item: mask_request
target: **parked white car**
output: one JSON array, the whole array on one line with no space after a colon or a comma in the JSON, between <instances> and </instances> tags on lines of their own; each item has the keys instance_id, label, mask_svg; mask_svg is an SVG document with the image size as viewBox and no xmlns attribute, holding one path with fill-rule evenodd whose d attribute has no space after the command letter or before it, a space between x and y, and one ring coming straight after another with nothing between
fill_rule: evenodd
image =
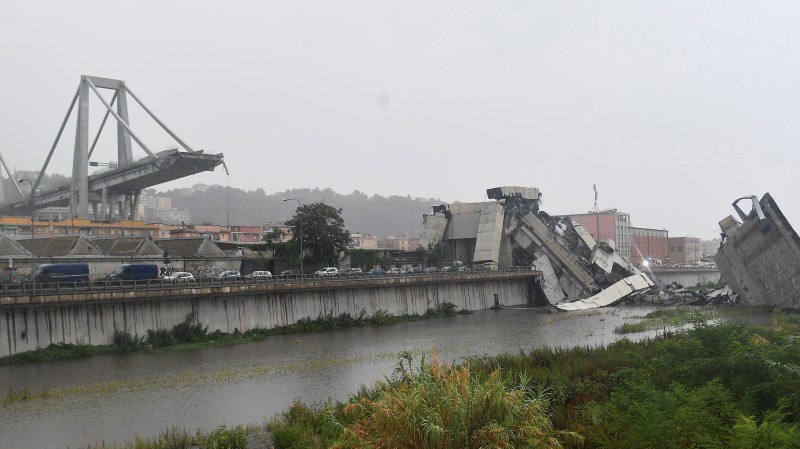
<instances>
[{"instance_id":1,"label":"parked white car","mask_svg":"<svg viewBox=\"0 0 800 449\"><path fill-rule=\"evenodd\" d=\"M272 279L272 273L269 271L254 271L246 276L247 279L256 280L265 280Z\"/></svg>"},{"instance_id":2,"label":"parked white car","mask_svg":"<svg viewBox=\"0 0 800 449\"><path fill-rule=\"evenodd\" d=\"M192 273L184 272L175 272L171 274L164 277L164 281L179 283L186 283L195 282L195 279Z\"/></svg>"},{"instance_id":3,"label":"parked white car","mask_svg":"<svg viewBox=\"0 0 800 449\"><path fill-rule=\"evenodd\" d=\"M327 267L319 270L313 274L317 277L334 277L339 275L339 270L335 267Z\"/></svg>"}]
</instances>

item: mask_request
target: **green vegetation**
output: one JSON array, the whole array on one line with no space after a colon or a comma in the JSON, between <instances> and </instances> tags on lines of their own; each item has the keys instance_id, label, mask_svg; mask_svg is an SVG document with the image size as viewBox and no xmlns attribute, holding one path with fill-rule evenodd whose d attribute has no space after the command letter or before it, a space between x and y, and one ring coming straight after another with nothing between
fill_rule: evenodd
<instances>
[{"instance_id":1,"label":"green vegetation","mask_svg":"<svg viewBox=\"0 0 800 449\"><path fill-rule=\"evenodd\" d=\"M550 396L547 391L531 388L523 377L513 384L504 381L498 370L483 379L471 374L467 366L445 366L434 356L430 364L423 361L415 370L410 354L402 354L392 377L370 389L364 389L347 403L333 407L330 403L317 411L297 403L279 418L268 425L278 448L322 448L347 449L384 447L389 448L407 447L453 449L470 448L560 448L564 442L579 443L583 440L577 433L554 430L550 417Z\"/></svg>"},{"instance_id":2,"label":"green vegetation","mask_svg":"<svg viewBox=\"0 0 800 449\"><path fill-rule=\"evenodd\" d=\"M456 447L681 448L800 448L800 325L798 319L776 312L772 328L757 328L739 324L705 325L705 319L697 321L691 329L670 333L635 344L625 339L604 348L536 349L528 353L472 358L460 366L445 367L436 361L413 368L409 356L401 356L394 374L371 389L363 388L346 403L311 408L299 403L269 424L277 448Z\"/></svg>"},{"instance_id":3,"label":"green vegetation","mask_svg":"<svg viewBox=\"0 0 800 449\"><path fill-rule=\"evenodd\" d=\"M188 449L197 447L205 449L248 449L248 434L259 430L240 426L231 427L221 426L211 432L198 431L194 434L190 434L182 429L173 428L152 439L143 439L137 438L132 442L128 442L121 445L116 444L102 443L93 445L88 449Z\"/></svg>"},{"instance_id":4,"label":"green vegetation","mask_svg":"<svg viewBox=\"0 0 800 449\"><path fill-rule=\"evenodd\" d=\"M444 302L436 309L428 309L424 315L410 315L394 316L381 309L368 318L364 309L356 318L348 313L335 316L331 313L314 319L303 318L295 324L268 329L257 327L241 333L238 329L231 333L216 331L211 333L197 321L196 315L188 314L183 322L169 329L148 330L147 335L137 337L126 331L116 331L113 338L114 344L94 346L82 344L53 344L38 350L19 353L11 356L0 358L0 366L74 358L139 350L151 351L158 350L175 350L232 345L264 340L270 336L320 331L368 325L380 325L401 323L431 318L455 316L457 307L451 303Z\"/></svg>"},{"instance_id":5,"label":"green vegetation","mask_svg":"<svg viewBox=\"0 0 800 449\"><path fill-rule=\"evenodd\" d=\"M430 244L426 249L421 246L416 249L417 257L422 260L425 266L437 266L446 264L450 264L453 260L452 249L450 245L443 244L440 242L435 245Z\"/></svg>"},{"instance_id":6,"label":"green vegetation","mask_svg":"<svg viewBox=\"0 0 800 449\"><path fill-rule=\"evenodd\" d=\"M649 313L638 321L625 323L614 329L616 333L623 334L641 332L671 328L682 326L688 324L695 325L702 324L715 317L713 311L706 309L700 309L683 307L681 308L675 308L659 309Z\"/></svg>"},{"instance_id":7,"label":"green vegetation","mask_svg":"<svg viewBox=\"0 0 800 449\"><path fill-rule=\"evenodd\" d=\"M310 262L334 266L339 254L347 249L350 239L350 233L346 230L341 208L337 208L321 202L300 205L291 219L286 221L286 225L292 227L292 241L299 240L301 235L305 250L311 250Z\"/></svg>"},{"instance_id":8,"label":"green vegetation","mask_svg":"<svg viewBox=\"0 0 800 449\"><path fill-rule=\"evenodd\" d=\"M387 254L374 250L352 248L347 250L351 259L351 267L360 267L366 271L377 266L384 267L391 267L394 262L391 254Z\"/></svg>"}]
</instances>

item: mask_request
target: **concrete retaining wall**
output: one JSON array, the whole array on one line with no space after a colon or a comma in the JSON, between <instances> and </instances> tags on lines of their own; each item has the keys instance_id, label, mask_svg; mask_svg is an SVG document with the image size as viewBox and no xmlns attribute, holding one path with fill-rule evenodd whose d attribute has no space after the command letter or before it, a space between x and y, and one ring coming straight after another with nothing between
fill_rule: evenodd
<instances>
[{"instance_id":1,"label":"concrete retaining wall","mask_svg":"<svg viewBox=\"0 0 800 449\"><path fill-rule=\"evenodd\" d=\"M0 357L44 347L54 343L111 344L115 331L126 330L138 336L145 335L149 329L169 329L185 320L187 314L195 313L199 322L211 332L218 330L223 332L246 331L257 327L270 328L292 324L304 318L314 318L331 313L336 316L346 312L357 317L363 309L369 317L381 309L393 315L420 314L445 302L453 303L461 310L479 310L493 307L496 299L503 307L531 303L535 276L529 272L524 275L497 277L480 275L454 276L450 279L437 279L425 277L368 282L324 282L301 284L205 288L187 288L165 293L157 297L155 292L145 292L151 296L136 298L134 294L122 295L118 292L103 300L97 292L80 299L35 297L33 301L22 298L0 305Z\"/></svg>"},{"instance_id":2,"label":"concrete retaining wall","mask_svg":"<svg viewBox=\"0 0 800 449\"><path fill-rule=\"evenodd\" d=\"M692 287L701 286L705 287L709 283L716 284L719 280L721 275L719 270L715 269L653 269L654 281L664 284L669 284L675 281L685 287Z\"/></svg>"}]
</instances>

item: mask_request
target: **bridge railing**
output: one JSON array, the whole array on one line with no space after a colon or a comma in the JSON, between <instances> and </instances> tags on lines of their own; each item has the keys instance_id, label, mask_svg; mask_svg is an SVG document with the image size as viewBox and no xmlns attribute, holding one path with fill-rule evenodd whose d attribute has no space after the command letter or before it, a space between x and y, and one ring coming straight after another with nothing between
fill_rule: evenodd
<instances>
[{"instance_id":1,"label":"bridge railing","mask_svg":"<svg viewBox=\"0 0 800 449\"><path fill-rule=\"evenodd\" d=\"M276 284L298 284L314 282L342 282L365 281L377 279L429 276L439 278L460 276L478 273L486 274L496 272L524 272L531 271L531 267L510 267L497 270L483 270L469 269L439 272L408 272L397 274L368 274L350 275L343 273L331 276L300 275L276 276L270 278L256 279L243 276L225 279L213 278L201 278L190 281L173 281L165 279L151 280L100 280L87 283L64 282L36 283L0 283L0 296L19 296L65 294L116 291L182 289L196 287L244 286L253 285Z\"/></svg>"}]
</instances>

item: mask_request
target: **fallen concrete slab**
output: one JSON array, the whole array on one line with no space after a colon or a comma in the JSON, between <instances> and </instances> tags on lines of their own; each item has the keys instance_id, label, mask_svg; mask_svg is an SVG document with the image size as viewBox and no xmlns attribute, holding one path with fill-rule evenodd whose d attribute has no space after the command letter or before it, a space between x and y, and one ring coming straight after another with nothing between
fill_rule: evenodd
<instances>
[{"instance_id":1,"label":"fallen concrete slab","mask_svg":"<svg viewBox=\"0 0 800 449\"><path fill-rule=\"evenodd\" d=\"M583 310L609 306L633 294L646 291L653 287L654 283L643 273L638 273L619 281L607 288L589 298L570 302L559 303L555 305L558 309L566 311Z\"/></svg>"}]
</instances>

